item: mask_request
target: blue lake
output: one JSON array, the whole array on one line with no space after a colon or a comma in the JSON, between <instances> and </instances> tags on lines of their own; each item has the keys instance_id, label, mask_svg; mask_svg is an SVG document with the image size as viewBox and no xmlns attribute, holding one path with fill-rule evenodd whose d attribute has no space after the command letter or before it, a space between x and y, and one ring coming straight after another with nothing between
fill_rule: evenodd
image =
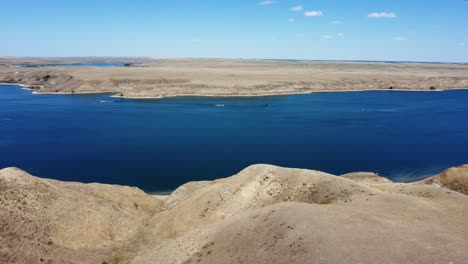
<instances>
[{"instance_id":1,"label":"blue lake","mask_svg":"<svg viewBox=\"0 0 468 264\"><path fill-rule=\"evenodd\" d=\"M107 95L36 95L12 85L1 85L0 90L0 167L16 166L38 176L70 181L109 183L136 186L150 192L170 190L188 181L213 179L233 175L250 164L265 163L291 167L316 169L336 174L357 171L373 171L397 181L415 180L439 172L448 167L468 163L468 90L437 92L400 92L396 91L331 93L274 97L242 98L184 98L157 100L131 100L111 98Z\"/></svg>"},{"instance_id":2,"label":"blue lake","mask_svg":"<svg viewBox=\"0 0 468 264\"><path fill-rule=\"evenodd\" d=\"M19 67L121 67L126 65L123 63L116 63L100 62L96 62L94 63L83 63L63 64L52 64L54 63L46 64L19 64L15 66Z\"/></svg>"}]
</instances>

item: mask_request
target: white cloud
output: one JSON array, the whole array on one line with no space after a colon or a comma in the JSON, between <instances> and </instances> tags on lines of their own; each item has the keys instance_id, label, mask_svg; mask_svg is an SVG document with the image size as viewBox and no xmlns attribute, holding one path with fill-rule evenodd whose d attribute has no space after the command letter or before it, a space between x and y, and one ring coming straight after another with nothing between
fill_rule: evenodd
<instances>
[{"instance_id":1,"label":"white cloud","mask_svg":"<svg viewBox=\"0 0 468 264\"><path fill-rule=\"evenodd\" d=\"M303 7L299 5L300 6L295 6L290 9L291 11L298 12L302 11L305 9Z\"/></svg>"},{"instance_id":2,"label":"white cloud","mask_svg":"<svg viewBox=\"0 0 468 264\"><path fill-rule=\"evenodd\" d=\"M331 24L333 24L337 25L342 24L342 21L338 20L334 20L336 21L332 21Z\"/></svg>"},{"instance_id":3,"label":"white cloud","mask_svg":"<svg viewBox=\"0 0 468 264\"><path fill-rule=\"evenodd\" d=\"M398 41L405 41L410 40L406 37L398 36L400 37L394 37L393 40Z\"/></svg>"},{"instance_id":4,"label":"white cloud","mask_svg":"<svg viewBox=\"0 0 468 264\"><path fill-rule=\"evenodd\" d=\"M371 18L395 18L398 16L395 13L391 12L392 13L384 12L376 12L368 14L368 17Z\"/></svg>"},{"instance_id":5,"label":"white cloud","mask_svg":"<svg viewBox=\"0 0 468 264\"><path fill-rule=\"evenodd\" d=\"M304 14L305 16L310 17L322 16L324 15L322 11L306 11Z\"/></svg>"},{"instance_id":6,"label":"white cloud","mask_svg":"<svg viewBox=\"0 0 468 264\"><path fill-rule=\"evenodd\" d=\"M267 1L263 1L258 4L260 5L272 5L274 2L270 0L265 0Z\"/></svg>"},{"instance_id":7,"label":"white cloud","mask_svg":"<svg viewBox=\"0 0 468 264\"><path fill-rule=\"evenodd\" d=\"M288 18L288 22L292 23L296 21L295 20L294 18L290 18L289 20Z\"/></svg>"},{"instance_id":8,"label":"white cloud","mask_svg":"<svg viewBox=\"0 0 468 264\"><path fill-rule=\"evenodd\" d=\"M327 40L331 39L340 38L344 36L344 34L342 33L338 33L336 34L330 34L324 35L323 34L322 39Z\"/></svg>"}]
</instances>

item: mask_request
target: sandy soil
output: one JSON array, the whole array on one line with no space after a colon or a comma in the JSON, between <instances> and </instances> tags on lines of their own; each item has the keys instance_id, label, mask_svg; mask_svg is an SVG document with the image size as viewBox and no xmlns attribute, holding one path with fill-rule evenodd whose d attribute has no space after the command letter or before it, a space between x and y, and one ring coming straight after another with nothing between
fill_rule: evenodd
<instances>
[{"instance_id":1,"label":"sandy soil","mask_svg":"<svg viewBox=\"0 0 468 264\"><path fill-rule=\"evenodd\" d=\"M180 96L257 96L295 94L323 91L386 90L428 91L468 87L468 65L454 64L382 63L350 62L277 61L269 60L225 60L203 59L133 59L131 67L98 68L94 67L51 67L17 68L12 66L11 61L3 59L4 67L0 67L0 82L25 84L39 93L55 93L60 94L109 92L119 97L134 98L158 98Z\"/></svg>"},{"instance_id":2,"label":"sandy soil","mask_svg":"<svg viewBox=\"0 0 468 264\"><path fill-rule=\"evenodd\" d=\"M68 183L38 178L14 168L0 170L0 263L178 263L417 263L465 263L468 257L468 196L449 189L467 191L468 166L453 168L426 181L411 183L396 183L371 173L362 172L347 174L340 177L317 171L284 168L267 165L254 165L231 177L207 182L192 182L185 184L163 199L148 195L135 188L97 184Z\"/></svg>"}]
</instances>

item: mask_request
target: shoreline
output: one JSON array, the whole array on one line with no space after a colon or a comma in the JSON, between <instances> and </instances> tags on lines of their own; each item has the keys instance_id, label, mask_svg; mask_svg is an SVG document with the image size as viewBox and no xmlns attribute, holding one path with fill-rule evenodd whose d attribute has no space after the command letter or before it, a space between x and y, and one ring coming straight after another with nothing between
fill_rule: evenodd
<instances>
[{"instance_id":1,"label":"shoreline","mask_svg":"<svg viewBox=\"0 0 468 264\"><path fill-rule=\"evenodd\" d=\"M239 95L231 94L227 95L219 94L182 94L162 96L120 96L118 92L93 91L81 92L39 92L30 85L18 83L0 83L0 85L6 85L19 86L25 90L32 91L33 94L42 95L89 95L112 94L108 96L112 98L117 98L137 100L153 100L188 97L193 98L199 97L200 98L246 98L269 97L310 94L319 93L328 93L339 92L343 93L352 92L428 92L438 92L462 90L468 90L468 88L450 88L430 90L404 89L324 89L300 92L273 93L255 94L237 94ZM36 84L35 87L39 87Z\"/></svg>"}]
</instances>

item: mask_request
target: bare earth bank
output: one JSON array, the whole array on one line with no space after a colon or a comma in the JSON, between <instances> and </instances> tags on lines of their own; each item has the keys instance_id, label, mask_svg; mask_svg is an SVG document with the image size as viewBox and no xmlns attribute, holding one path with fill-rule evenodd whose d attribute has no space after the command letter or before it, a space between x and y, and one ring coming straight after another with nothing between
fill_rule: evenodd
<instances>
[{"instance_id":1,"label":"bare earth bank","mask_svg":"<svg viewBox=\"0 0 468 264\"><path fill-rule=\"evenodd\" d=\"M146 194L135 188L97 184L70 183L38 178L16 168L0 169L0 263L239 263L466 263L468 257L468 199L466 192L468 185L468 165L450 169L440 175L415 183L395 183L371 173L362 172L347 174L340 177L317 171L284 168L267 165L254 165L231 177L208 182L193 182L185 184L168 196L158 197Z\"/></svg>"},{"instance_id":2,"label":"bare earth bank","mask_svg":"<svg viewBox=\"0 0 468 264\"><path fill-rule=\"evenodd\" d=\"M133 59L131 67L47 67L17 68L12 65L12 60L0 59L0 63L6 63L0 69L0 83L11 83L24 84L40 93L66 94L81 93L99 93L108 92L125 98L157 98L179 96L253 96L295 94L323 91L385 90L398 90L421 91L451 89L468 87L468 65L454 64L383 63L351 62L331 62L252 60L179 59ZM38 63L51 61L43 59L34 62Z\"/></svg>"}]
</instances>

